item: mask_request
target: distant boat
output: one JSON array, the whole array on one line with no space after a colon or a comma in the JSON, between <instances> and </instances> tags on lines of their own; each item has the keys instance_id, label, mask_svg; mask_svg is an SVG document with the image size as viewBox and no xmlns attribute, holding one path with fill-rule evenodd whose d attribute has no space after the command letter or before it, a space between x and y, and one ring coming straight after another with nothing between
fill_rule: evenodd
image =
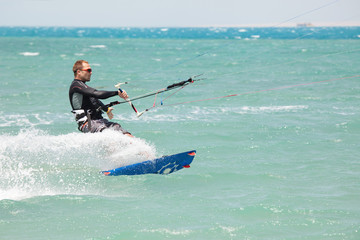
<instances>
[{"instance_id":1,"label":"distant boat","mask_svg":"<svg viewBox=\"0 0 360 240\"><path fill-rule=\"evenodd\" d=\"M300 27L312 27L315 26L311 23L299 23L295 26Z\"/></svg>"}]
</instances>

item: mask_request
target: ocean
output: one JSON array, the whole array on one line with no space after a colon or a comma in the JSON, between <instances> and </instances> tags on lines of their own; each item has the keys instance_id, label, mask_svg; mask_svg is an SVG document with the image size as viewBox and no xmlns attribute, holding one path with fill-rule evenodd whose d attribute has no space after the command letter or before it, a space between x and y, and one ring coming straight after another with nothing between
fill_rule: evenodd
<instances>
[{"instance_id":1,"label":"ocean","mask_svg":"<svg viewBox=\"0 0 360 240\"><path fill-rule=\"evenodd\" d=\"M352 240L360 239L360 73L360 27L246 28L56 28L0 27L0 239L113 239L241 239L256 240L271 239ZM138 119L129 104L114 105L114 119L136 137L130 138L113 131L91 134L79 133L71 111L68 94L69 85L73 79L72 66L77 59L88 60L94 72L89 85L100 90L115 90L114 85L120 82L128 82L123 88L131 98L166 87L194 76L199 80L180 89L132 102L139 111L150 109ZM151 157L173 154L196 149L197 154L190 168L167 175L148 175L107 177L101 171L145 160L144 152ZM102 101L108 103L119 99L114 97Z\"/></svg>"}]
</instances>

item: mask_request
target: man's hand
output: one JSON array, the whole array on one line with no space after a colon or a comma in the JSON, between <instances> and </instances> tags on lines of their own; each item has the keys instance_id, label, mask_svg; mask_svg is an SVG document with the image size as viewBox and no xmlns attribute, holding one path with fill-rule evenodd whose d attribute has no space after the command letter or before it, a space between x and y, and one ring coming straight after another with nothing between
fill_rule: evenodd
<instances>
[{"instance_id":1,"label":"man's hand","mask_svg":"<svg viewBox=\"0 0 360 240\"><path fill-rule=\"evenodd\" d=\"M119 97L123 98L125 101L128 97L128 96L125 90L122 90L122 92L118 91L118 93Z\"/></svg>"},{"instance_id":2,"label":"man's hand","mask_svg":"<svg viewBox=\"0 0 360 240\"><path fill-rule=\"evenodd\" d=\"M112 112L113 108L111 107L109 107L107 113L109 119L111 120L113 117L114 116Z\"/></svg>"}]
</instances>

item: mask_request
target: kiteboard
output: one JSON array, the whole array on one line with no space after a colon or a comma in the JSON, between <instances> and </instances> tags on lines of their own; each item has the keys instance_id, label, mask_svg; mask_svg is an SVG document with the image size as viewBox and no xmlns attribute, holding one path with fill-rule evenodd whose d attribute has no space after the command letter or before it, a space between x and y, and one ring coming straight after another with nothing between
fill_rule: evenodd
<instances>
[{"instance_id":1,"label":"kiteboard","mask_svg":"<svg viewBox=\"0 0 360 240\"><path fill-rule=\"evenodd\" d=\"M130 175L153 174L161 174L166 175L175 172L184 168L189 168L196 154L195 150L191 151L165 156L159 158L138 163L113 169L112 170L102 171L103 174L107 176Z\"/></svg>"}]
</instances>

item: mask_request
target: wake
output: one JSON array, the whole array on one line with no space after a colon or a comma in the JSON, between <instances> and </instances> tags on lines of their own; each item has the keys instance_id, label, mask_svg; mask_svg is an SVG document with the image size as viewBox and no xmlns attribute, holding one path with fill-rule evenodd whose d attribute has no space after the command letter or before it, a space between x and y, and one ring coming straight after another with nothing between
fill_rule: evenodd
<instances>
[{"instance_id":1,"label":"wake","mask_svg":"<svg viewBox=\"0 0 360 240\"><path fill-rule=\"evenodd\" d=\"M101 133L88 134L78 133L73 133L55 136L39 130L30 130L22 131L16 135L0 135L0 200L5 199L21 199L35 196L65 194L96 194L101 188L103 176L99 174L100 171L110 169L144 161L150 159L156 158L156 152L155 147L141 139L128 137L118 132L108 130Z\"/></svg>"}]
</instances>

